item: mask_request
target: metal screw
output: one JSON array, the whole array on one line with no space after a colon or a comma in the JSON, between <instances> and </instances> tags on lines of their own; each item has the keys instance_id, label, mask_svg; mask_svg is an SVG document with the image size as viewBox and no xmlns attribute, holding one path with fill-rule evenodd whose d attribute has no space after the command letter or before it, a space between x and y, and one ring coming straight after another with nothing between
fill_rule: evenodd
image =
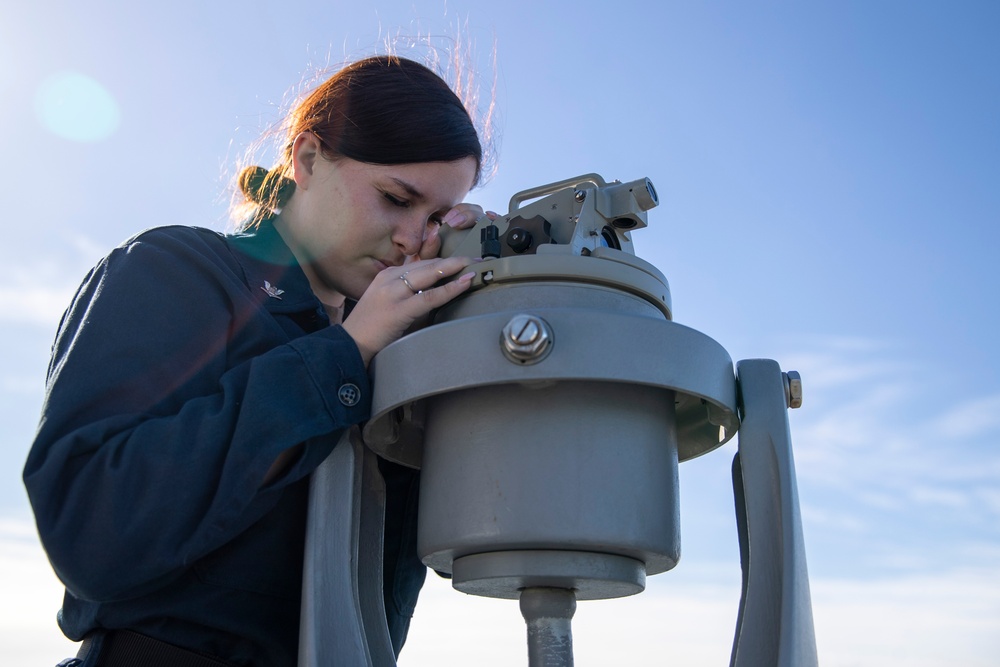
<instances>
[{"instance_id":1,"label":"metal screw","mask_svg":"<svg viewBox=\"0 0 1000 667\"><path fill-rule=\"evenodd\" d=\"M520 346L529 345L535 342L538 338L540 331L539 323L531 317L520 316L509 323L510 329L508 332L508 336L513 343Z\"/></svg>"},{"instance_id":2,"label":"metal screw","mask_svg":"<svg viewBox=\"0 0 1000 667\"><path fill-rule=\"evenodd\" d=\"M789 408L795 409L801 407L802 403L802 383L800 374L796 371L783 372L782 375L787 403Z\"/></svg>"},{"instance_id":3,"label":"metal screw","mask_svg":"<svg viewBox=\"0 0 1000 667\"><path fill-rule=\"evenodd\" d=\"M583 202L586 198L586 191L582 190L576 190L574 195L577 202Z\"/></svg>"},{"instance_id":4,"label":"metal screw","mask_svg":"<svg viewBox=\"0 0 1000 667\"><path fill-rule=\"evenodd\" d=\"M500 338L502 351L512 361L523 364L536 363L545 357L551 350L553 338L549 325L542 319L531 315L523 314L517 314L503 327Z\"/></svg>"}]
</instances>

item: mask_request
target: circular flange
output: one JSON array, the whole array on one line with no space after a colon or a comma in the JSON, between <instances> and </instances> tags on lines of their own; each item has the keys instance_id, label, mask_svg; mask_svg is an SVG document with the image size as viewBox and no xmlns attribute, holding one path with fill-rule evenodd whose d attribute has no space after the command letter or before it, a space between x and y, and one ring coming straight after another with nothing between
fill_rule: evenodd
<instances>
[{"instance_id":1,"label":"circular flange","mask_svg":"<svg viewBox=\"0 0 1000 667\"><path fill-rule=\"evenodd\" d=\"M544 360L532 365L512 365L496 344L497 336L510 319L511 313L491 313L437 324L407 336L386 347L371 363L374 377L372 416L364 428L365 442L382 457L419 469L422 457L422 442L416 438L401 438L403 431L413 435L413 430L400 429L408 405L434 395L478 387L505 384L539 385L564 380L647 385L676 391L679 460L683 461L713 450L733 437L739 425L736 403L736 382L731 357L719 343L695 330L663 319L582 308L547 308L530 311L546 320L558 341ZM442 364L442 354L476 363Z\"/></svg>"},{"instance_id":2,"label":"circular flange","mask_svg":"<svg viewBox=\"0 0 1000 667\"><path fill-rule=\"evenodd\" d=\"M506 599L518 599L521 589L539 587L573 589L578 600L610 599L641 593L645 589L646 571L643 562L630 558L612 554L572 551L536 550L479 553L455 559L453 563L452 582L454 588L467 594Z\"/></svg>"}]
</instances>

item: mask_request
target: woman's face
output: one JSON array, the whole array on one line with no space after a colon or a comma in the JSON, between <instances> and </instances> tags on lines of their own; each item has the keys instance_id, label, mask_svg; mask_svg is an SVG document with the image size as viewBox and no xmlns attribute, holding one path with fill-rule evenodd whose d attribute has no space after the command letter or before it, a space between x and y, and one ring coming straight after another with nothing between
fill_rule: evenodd
<instances>
[{"instance_id":1,"label":"woman's face","mask_svg":"<svg viewBox=\"0 0 1000 667\"><path fill-rule=\"evenodd\" d=\"M317 152L311 158L306 154L294 161L297 190L281 214L283 235L302 265L317 296L326 303L336 305L339 295L359 299L377 273L389 266L400 266L406 257L417 254L429 229L466 196L472 186L477 166L472 156L458 161L387 165L368 164L345 158L330 161Z\"/></svg>"}]
</instances>

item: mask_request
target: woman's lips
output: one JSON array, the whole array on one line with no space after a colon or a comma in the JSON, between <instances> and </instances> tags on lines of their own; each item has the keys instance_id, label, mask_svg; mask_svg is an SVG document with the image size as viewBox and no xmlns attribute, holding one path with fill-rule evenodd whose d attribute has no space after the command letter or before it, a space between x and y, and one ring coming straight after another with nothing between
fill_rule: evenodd
<instances>
[{"instance_id":1,"label":"woman's lips","mask_svg":"<svg viewBox=\"0 0 1000 667\"><path fill-rule=\"evenodd\" d=\"M374 262L376 267L379 272L393 266L398 266L402 264L402 261L395 261L388 259L375 259Z\"/></svg>"}]
</instances>

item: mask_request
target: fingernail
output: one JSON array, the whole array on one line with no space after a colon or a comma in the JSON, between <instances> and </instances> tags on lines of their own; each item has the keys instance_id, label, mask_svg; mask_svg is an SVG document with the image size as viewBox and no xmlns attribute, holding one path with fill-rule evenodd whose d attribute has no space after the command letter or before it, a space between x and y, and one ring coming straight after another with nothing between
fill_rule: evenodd
<instances>
[{"instance_id":1,"label":"fingernail","mask_svg":"<svg viewBox=\"0 0 1000 667\"><path fill-rule=\"evenodd\" d=\"M499 214L493 211L486 211L485 214L492 220L496 219L499 215Z\"/></svg>"},{"instance_id":2,"label":"fingernail","mask_svg":"<svg viewBox=\"0 0 1000 667\"><path fill-rule=\"evenodd\" d=\"M459 282L469 282L475 277L476 273L474 272L469 272L464 274L458 278Z\"/></svg>"},{"instance_id":3,"label":"fingernail","mask_svg":"<svg viewBox=\"0 0 1000 667\"><path fill-rule=\"evenodd\" d=\"M452 210L447 213L442 220L442 224L447 224L452 227L461 220L462 216L458 211Z\"/></svg>"}]
</instances>

